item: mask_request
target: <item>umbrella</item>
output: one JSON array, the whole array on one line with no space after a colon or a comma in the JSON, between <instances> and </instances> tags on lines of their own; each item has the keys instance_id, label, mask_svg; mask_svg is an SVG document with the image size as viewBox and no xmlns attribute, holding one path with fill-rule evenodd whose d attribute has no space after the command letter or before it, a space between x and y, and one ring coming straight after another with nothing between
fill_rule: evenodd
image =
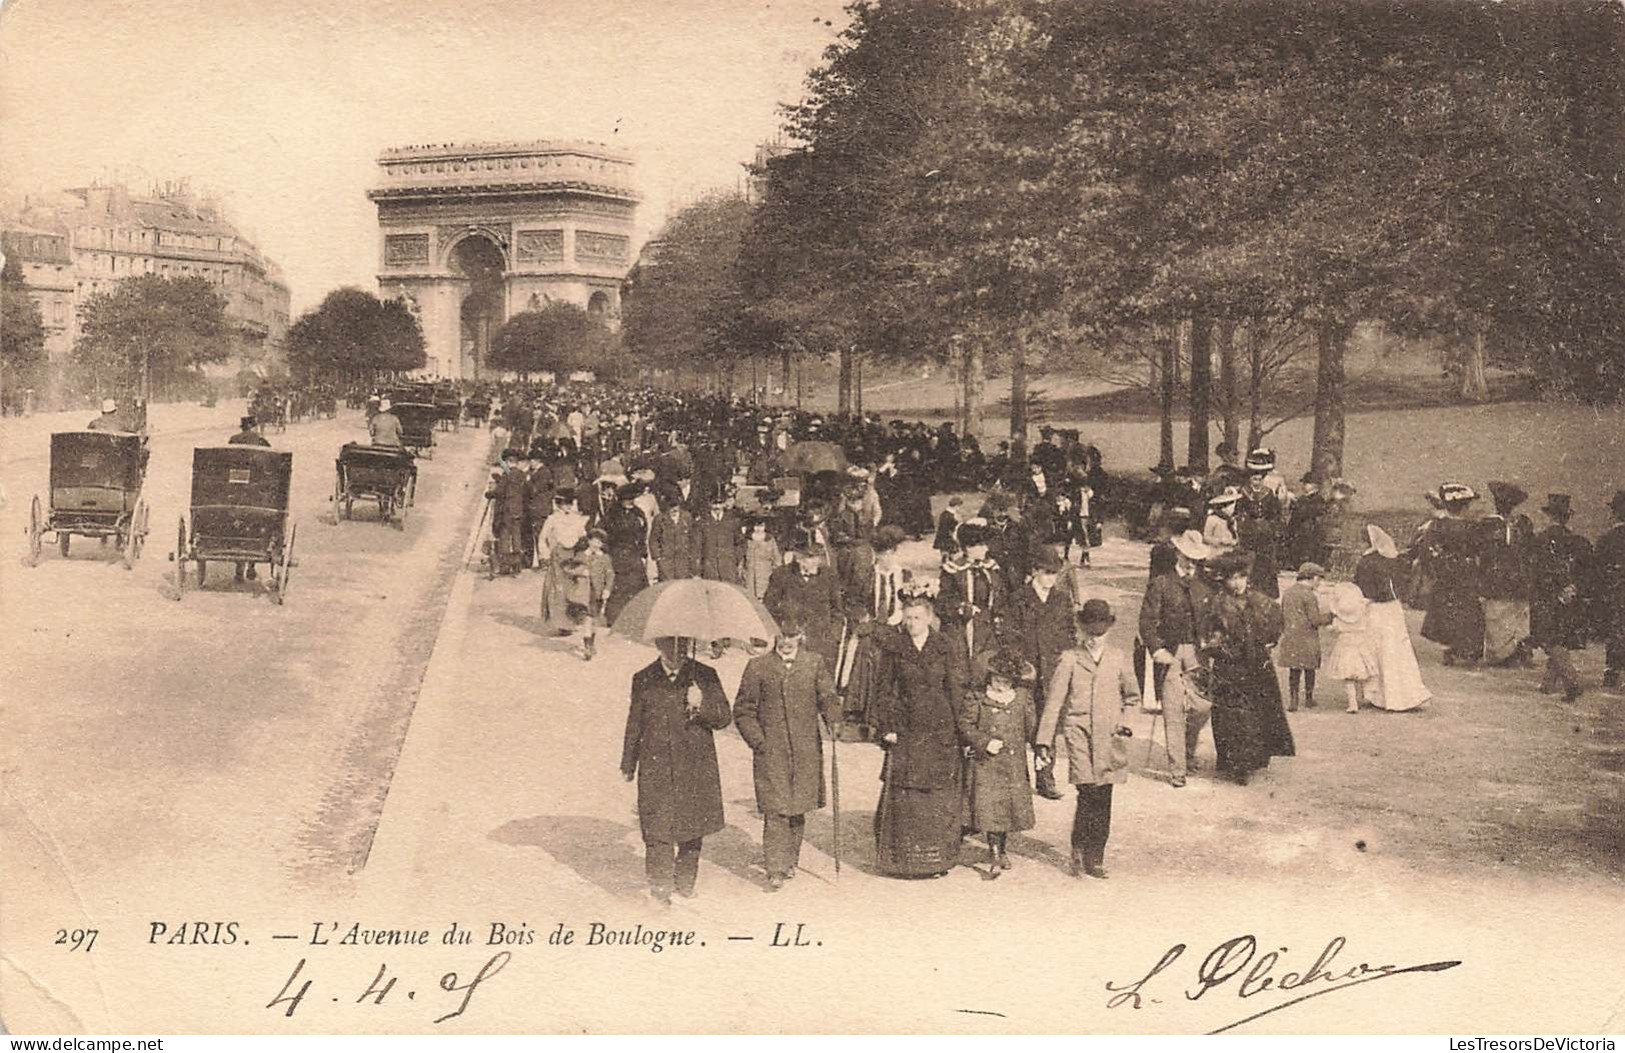
<instances>
[{"instance_id":1,"label":"umbrella","mask_svg":"<svg viewBox=\"0 0 1625 1053\"><path fill-rule=\"evenodd\" d=\"M791 445L785 452L780 460L780 465L783 471L794 474L813 473L823 471L845 472L848 464L844 451L837 443L823 441L803 441Z\"/></svg>"},{"instance_id":2,"label":"umbrella","mask_svg":"<svg viewBox=\"0 0 1625 1053\"><path fill-rule=\"evenodd\" d=\"M678 636L704 640L735 639L773 639L778 633L777 624L765 607L737 585L726 582L695 578L661 582L642 591L630 600L615 621L613 629L617 634L636 640L648 641L663 637Z\"/></svg>"}]
</instances>

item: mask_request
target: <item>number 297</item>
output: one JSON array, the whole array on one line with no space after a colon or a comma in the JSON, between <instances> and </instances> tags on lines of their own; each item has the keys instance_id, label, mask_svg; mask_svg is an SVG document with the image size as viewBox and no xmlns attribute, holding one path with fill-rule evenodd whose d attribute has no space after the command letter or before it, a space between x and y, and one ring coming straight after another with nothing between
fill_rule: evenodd
<instances>
[{"instance_id":1,"label":"number 297","mask_svg":"<svg viewBox=\"0 0 1625 1053\"><path fill-rule=\"evenodd\" d=\"M99 929L57 929L54 945L65 946L68 952L83 951L89 954L99 933Z\"/></svg>"}]
</instances>

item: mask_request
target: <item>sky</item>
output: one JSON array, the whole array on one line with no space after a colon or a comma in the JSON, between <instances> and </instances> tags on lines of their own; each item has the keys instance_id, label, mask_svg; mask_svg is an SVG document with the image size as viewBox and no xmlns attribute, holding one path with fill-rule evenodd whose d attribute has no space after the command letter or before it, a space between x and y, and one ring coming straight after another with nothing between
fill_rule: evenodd
<instances>
[{"instance_id":1,"label":"sky","mask_svg":"<svg viewBox=\"0 0 1625 1053\"><path fill-rule=\"evenodd\" d=\"M807 72L845 24L838 0L113 0L4 0L0 5L0 189L7 197L122 179L135 192L181 176L221 198L229 215L285 270L296 315L343 283L376 289L377 212L364 193L377 180L376 154L388 145L571 137L613 143L634 151L643 187L639 235L650 235L670 209L713 189L733 189L758 143L775 135L779 105L799 99Z\"/></svg>"}]
</instances>

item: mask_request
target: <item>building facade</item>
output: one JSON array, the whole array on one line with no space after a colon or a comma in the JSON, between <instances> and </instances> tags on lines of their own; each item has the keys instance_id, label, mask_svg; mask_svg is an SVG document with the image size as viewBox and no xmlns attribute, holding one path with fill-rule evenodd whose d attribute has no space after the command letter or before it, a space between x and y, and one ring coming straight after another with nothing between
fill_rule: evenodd
<instances>
[{"instance_id":1,"label":"building facade","mask_svg":"<svg viewBox=\"0 0 1625 1053\"><path fill-rule=\"evenodd\" d=\"M46 328L54 390L62 389L67 356L78 333L78 309L90 296L111 290L120 280L146 274L201 277L215 285L232 328L229 371L246 366L267 366L280 351L289 322L290 292L279 267L231 224L212 203L196 199L184 183L166 185L145 196L132 195L122 184L69 189L63 202L26 205L17 222L4 225L7 256L15 246L23 267L28 293L39 303Z\"/></svg>"},{"instance_id":2,"label":"building facade","mask_svg":"<svg viewBox=\"0 0 1625 1053\"><path fill-rule=\"evenodd\" d=\"M485 375L492 335L511 315L553 302L574 303L613 326L618 324L622 282L632 262L633 227L638 201L634 162L628 154L602 144L556 141L405 146L379 155L380 182L368 195L377 207L380 233L378 277L381 297L404 299L421 321L426 344L426 375L478 379Z\"/></svg>"}]
</instances>

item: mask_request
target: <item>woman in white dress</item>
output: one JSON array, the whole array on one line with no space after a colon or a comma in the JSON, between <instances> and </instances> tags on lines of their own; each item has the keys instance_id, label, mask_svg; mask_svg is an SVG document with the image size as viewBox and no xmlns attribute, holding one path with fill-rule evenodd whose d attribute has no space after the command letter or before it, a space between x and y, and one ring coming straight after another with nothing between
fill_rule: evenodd
<instances>
[{"instance_id":1,"label":"woman in white dress","mask_svg":"<svg viewBox=\"0 0 1625 1053\"><path fill-rule=\"evenodd\" d=\"M1367 631L1371 634L1378 665L1378 675L1366 688L1366 700L1378 708L1389 711L1412 710L1425 704L1432 697L1423 681L1409 636L1397 583L1407 575L1393 539L1376 524L1367 524L1369 546L1356 565L1352 580L1369 602Z\"/></svg>"},{"instance_id":2,"label":"woman in white dress","mask_svg":"<svg viewBox=\"0 0 1625 1053\"><path fill-rule=\"evenodd\" d=\"M569 564L576 560L575 546L587 532L588 518L577 510L577 495L571 490L559 490L554 498L554 509L545 521L537 541L538 557L546 566L540 612L545 630L554 635L569 634L578 627L568 608L568 592L571 580Z\"/></svg>"}]
</instances>

